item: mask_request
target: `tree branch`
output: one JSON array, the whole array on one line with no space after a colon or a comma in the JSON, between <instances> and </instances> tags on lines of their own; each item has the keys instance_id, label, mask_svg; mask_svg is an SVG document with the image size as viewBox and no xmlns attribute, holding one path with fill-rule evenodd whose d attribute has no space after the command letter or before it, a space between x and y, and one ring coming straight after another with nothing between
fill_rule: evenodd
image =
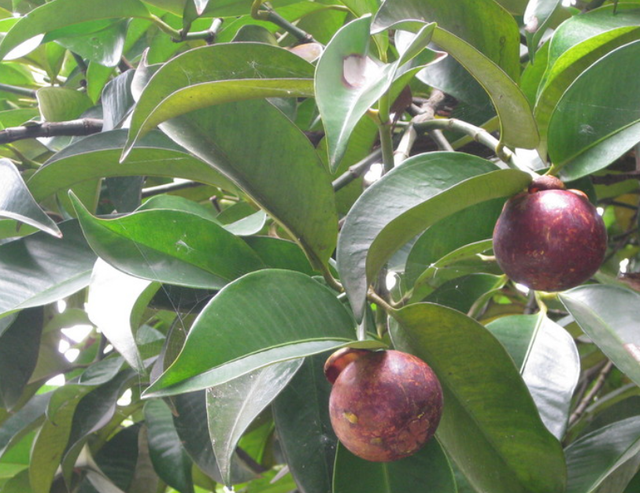
<instances>
[{"instance_id":1,"label":"tree branch","mask_svg":"<svg viewBox=\"0 0 640 493\"><path fill-rule=\"evenodd\" d=\"M593 399L605 384L606 378L612 369L614 364L610 361L608 361L598 374L598 376L589 392L582 399L569 419L569 426L573 425L583 414Z\"/></svg>"},{"instance_id":2,"label":"tree branch","mask_svg":"<svg viewBox=\"0 0 640 493\"><path fill-rule=\"evenodd\" d=\"M37 91L21 87L4 84L0 84L0 91L3 91L22 96L28 97L34 99L36 98L36 92Z\"/></svg>"},{"instance_id":3,"label":"tree branch","mask_svg":"<svg viewBox=\"0 0 640 493\"><path fill-rule=\"evenodd\" d=\"M13 127L0 131L0 144L6 144L20 140L32 138L62 136L84 136L102 131L103 121L99 119L86 118L63 122L47 122L31 124L19 127Z\"/></svg>"}]
</instances>

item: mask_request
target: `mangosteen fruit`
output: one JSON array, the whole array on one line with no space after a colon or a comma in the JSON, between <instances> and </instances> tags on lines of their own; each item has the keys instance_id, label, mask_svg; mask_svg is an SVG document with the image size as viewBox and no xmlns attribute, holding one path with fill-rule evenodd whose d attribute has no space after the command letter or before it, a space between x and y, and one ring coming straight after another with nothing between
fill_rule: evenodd
<instances>
[{"instance_id":1,"label":"mangosteen fruit","mask_svg":"<svg viewBox=\"0 0 640 493\"><path fill-rule=\"evenodd\" d=\"M556 177L544 176L533 180L527 191L518 194L507 201L495 226L493 236L493 248L497 263L509 278L532 289L551 292L565 290L581 284L591 278L603 262L607 246L607 234L605 225L596 208L582 191L566 189L564 183Z\"/></svg>"},{"instance_id":2,"label":"mangosteen fruit","mask_svg":"<svg viewBox=\"0 0 640 493\"><path fill-rule=\"evenodd\" d=\"M414 454L433 436L439 423L443 406L442 389L434 372L424 361L410 354L394 350L371 351L356 349L352 350L341 350L329 358L325 370L328 380L333 380L329 408L332 426L341 443L354 454L368 461L383 462L394 461Z\"/></svg>"}]
</instances>

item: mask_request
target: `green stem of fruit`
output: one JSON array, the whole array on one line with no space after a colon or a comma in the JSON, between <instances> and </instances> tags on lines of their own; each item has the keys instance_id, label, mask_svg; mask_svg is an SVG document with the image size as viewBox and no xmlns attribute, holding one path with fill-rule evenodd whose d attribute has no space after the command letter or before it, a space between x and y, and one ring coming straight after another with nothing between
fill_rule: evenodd
<instances>
[{"instance_id":1,"label":"green stem of fruit","mask_svg":"<svg viewBox=\"0 0 640 493\"><path fill-rule=\"evenodd\" d=\"M177 40L182 40L183 34L178 30L174 28L165 22L159 17L153 14L152 13L151 18L152 22L163 32L169 35L172 39Z\"/></svg>"}]
</instances>

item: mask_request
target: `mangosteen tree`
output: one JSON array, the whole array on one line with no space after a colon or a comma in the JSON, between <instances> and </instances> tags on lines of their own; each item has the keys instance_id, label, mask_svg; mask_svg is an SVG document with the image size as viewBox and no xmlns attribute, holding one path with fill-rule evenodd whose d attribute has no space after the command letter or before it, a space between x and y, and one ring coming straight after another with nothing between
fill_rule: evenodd
<instances>
[{"instance_id":1,"label":"mangosteen tree","mask_svg":"<svg viewBox=\"0 0 640 493\"><path fill-rule=\"evenodd\" d=\"M96 492L407 493L637 493L640 489L640 182L640 5L637 1L415 0L273 0L0 0L0 493Z\"/></svg>"}]
</instances>

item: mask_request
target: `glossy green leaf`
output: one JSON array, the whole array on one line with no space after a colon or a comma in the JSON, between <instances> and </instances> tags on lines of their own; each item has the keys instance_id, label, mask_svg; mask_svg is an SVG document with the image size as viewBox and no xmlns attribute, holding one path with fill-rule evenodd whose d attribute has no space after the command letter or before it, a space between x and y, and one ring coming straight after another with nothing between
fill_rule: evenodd
<instances>
[{"instance_id":1,"label":"glossy green leaf","mask_svg":"<svg viewBox=\"0 0 640 493\"><path fill-rule=\"evenodd\" d=\"M43 310L39 308L22 310L7 329L1 332L0 339L0 407L11 410L15 404L19 402L23 392L32 375L37 363L44 320Z\"/></svg>"},{"instance_id":2,"label":"glossy green leaf","mask_svg":"<svg viewBox=\"0 0 640 493\"><path fill-rule=\"evenodd\" d=\"M585 436L570 445L566 450L568 476L567 493L590 493L598 491L622 491L635 474L640 464L640 417L636 416L609 425ZM611 486L613 481L614 489L607 489L607 485ZM631 464L631 469L625 467Z\"/></svg>"},{"instance_id":3,"label":"glossy green leaf","mask_svg":"<svg viewBox=\"0 0 640 493\"><path fill-rule=\"evenodd\" d=\"M230 281L244 274L265 267L258 256L240 239L213 221L192 213L174 210L147 210L112 219L100 219L93 216L74 198L73 202L86 238L94 251L104 260L121 271L133 276L155 281L189 287L208 289L220 289Z\"/></svg>"},{"instance_id":4,"label":"glossy green leaf","mask_svg":"<svg viewBox=\"0 0 640 493\"><path fill-rule=\"evenodd\" d=\"M144 374L146 371L135 340L134 332L137 328L136 319L160 287L159 283L136 278L125 274L99 259L96 263L92 273L86 309L90 319L100 330L114 347L134 369Z\"/></svg>"},{"instance_id":5,"label":"glossy green leaf","mask_svg":"<svg viewBox=\"0 0 640 493\"><path fill-rule=\"evenodd\" d=\"M308 275L314 275L314 271L301 249L294 242L277 238L265 236L252 236L242 238L258 255L269 268L293 270L304 273Z\"/></svg>"},{"instance_id":6,"label":"glossy green leaf","mask_svg":"<svg viewBox=\"0 0 640 493\"><path fill-rule=\"evenodd\" d=\"M331 386L325 377L323 369L326 355L317 355L305 359L303 364L286 388L278 395L272 406L277 433L286 461L297 484L302 491L312 493L327 493L332 491L332 481L337 441L330 422L329 411L329 397Z\"/></svg>"},{"instance_id":7,"label":"glossy green leaf","mask_svg":"<svg viewBox=\"0 0 640 493\"><path fill-rule=\"evenodd\" d=\"M421 274L433 264L453 251L468 244L491 237L495 224L503 207L504 199L496 199L477 204L471 207L459 211L439 221L425 231L416 241L412 247L406 262L405 274L408 284L413 284Z\"/></svg>"},{"instance_id":8,"label":"glossy green leaf","mask_svg":"<svg viewBox=\"0 0 640 493\"><path fill-rule=\"evenodd\" d=\"M224 384L206 389L207 416L213 449L224 484L232 487L231 474L232 459L239 441L248 428L257 417L264 410L289 382L301 365L303 360L297 359L277 363L241 376Z\"/></svg>"},{"instance_id":9,"label":"glossy green leaf","mask_svg":"<svg viewBox=\"0 0 640 493\"><path fill-rule=\"evenodd\" d=\"M194 489L191 476L191 461L186 453L175 428L171 411L167 404L160 399L154 399L146 402L144 408L145 422L147 426L150 454L155 471L168 485L184 493L193 493Z\"/></svg>"},{"instance_id":10,"label":"glossy green leaf","mask_svg":"<svg viewBox=\"0 0 640 493\"><path fill-rule=\"evenodd\" d=\"M100 471L88 476L89 482L99 490L109 489L115 493L121 493L113 490L114 486L125 492L130 491L129 488L134 480L139 453L140 432L142 426L140 422L130 426L122 428L109 439L94 456L95 461Z\"/></svg>"},{"instance_id":11,"label":"glossy green leaf","mask_svg":"<svg viewBox=\"0 0 640 493\"><path fill-rule=\"evenodd\" d=\"M205 391L200 391L177 395L171 399L175 407L174 421L176 430L182 444L189 455L201 470L217 482L222 482L222 480L212 446L211 440L209 435ZM255 475L235 456L233 464L233 480L235 484L254 479Z\"/></svg>"},{"instance_id":12,"label":"glossy green leaf","mask_svg":"<svg viewBox=\"0 0 640 493\"><path fill-rule=\"evenodd\" d=\"M380 9L373 24L373 33L390 28L414 31L421 29L425 22L436 22L438 26L434 31L432 41L462 65L484 89L490 97L500 119L501 142L510 147L535 148L538 142L537 128L528 102L516 83L520 75L519 54L519 33L514 19L493 0L447 2L415 0L387 0ZM441 73L437 73L439 65L433 66L440 80L426 80L432 85L439 86L443 79L447 80L446 85L461 85L459 74L446 66L445 60Z\"/></svg>"},{"instance_id":13,"label":"glossy green leaf","mask_svg":"<svg viewBox=\"0 0 640 493\"><path fill-rule=\"evenodd\" d=\"M334 202L334 195L327 172L321 167L317 153L305 135L278 109L263 99L218 105L193 112L175 122L167 122L163 128L174 140L227 176L289 232L290 236L301 245L313 264L320 269L326 263L333 252L337 234L337 220ZM243 128L243 132L237 132L235 128Z\"/></svg>"},{"instance_id":14,"label":"glossy green leaf","mask_svg":"<svg viewBox=\"0 0 640 493\"><path fill-rule=\"evenodd\" d=\"M559 295L561 301L583 330L606 356L636 384L640 384L640 334L637 329L640 318L640 295L633 291L620 287L604 285L586 285L564 292Z\"/></svg>"},{"instance_id":15,"label":"glossy green leaf","mask_svg":"<svg viewBox=\"0 0 640 493\"><path fill-rule=\"evenodd\" d=\"M498 115L500 123L500 141L503 145L528 149L532 149L536 147L539 141L538 130L529 104L524 94L511 78L504 73L500 67L472 46L456 36L441 29L435 29L433 41L455 58L467 69L482 86L489 95Z\"/></svg>"},{"instance_id":16,"label":"glossy green leaf","mask_svg":"<svg viewBox=\"0 0 640 493\"><path fill-rule=\"evenodd\" d=\"M22 407L0 424L0 457L4 456L5 453L23 437L43 420L46 410L52 395L51 391L50 393L39 394L34 396Z\"/></svg>"},{"instance_id":17,"label":"glossy green leaf","mask_svg":"<svg viewBox=\"0 0 640 493\"><path fill-rule=\"evenodd\" d=\"M425 229L445 217L464 208L495 198L511 196L525 187L530 179L526 173L515 170L500 170L493 164L483 159L462 153L446 152L436 152L414 156L387 174L364 192L348 214L341 232L337 250L338 271L357 318L362 316L367 287L379 270L395 251Z\"/></svg>"},{"instance_id":18,"label":"glossy green leaf","mask_svg":"<svg viewBox=\"0 0 640 493\"><path fill-rule=\"evenodd\" d=\"M412 456L396 461L385 463L366 461L354 455L342 446L338 446L335 468L333 493L363 493L376 491L378 493L401 493L411 491L421 491L427 493L456 493L457 489L449 461L437 440L433 438L419 451Z\"/></svg>"},{"instance_id":19,"label":"glossy green leaf","mask_svg":"<svg viewBox=\"0 0 640 493\"><path fill-rule=\"evenodd\" d=\"M90 98L84 93L79 92L69 88L61 87L45 87L38 90L36 94L38 100L39 108L43 120L50 122L62 122L72 120L80 117L84 111L90 108L93 104Z\"/></svg>"},{"instance_id":20,"label":"glossy green leaf","mask_svg":"<svg viewBox=\"0 0 640 493\"><path fill-rule=\"evenodd\" d=\"M62 234L56 224L40 207L27 188L20 174L13 163L6 159L0 159L0 217L10 218L28 224L57 237L61 237Z\"/></svg>"},{"instance_id":21,"label":"glossy green leaf","mask_svg":"<svg viewBox=\"0 0 640 493\"><path fill-rule=\"evenodd\" d=\"M115 130L89 136L57 153L49 160L26 183L37 201L42 200L59 191L67 192L74 184L103 177L128 176L149 176L178 177L222 187L233 192L236 188L217 171L207 164L191 155L184 149L172 142L160 132L154 132L150 134L133 148L126 164L120 164L118 160L126 139L126 130Z\"/></svg>"},{"instance_id":22,"label":"glossy green leaf","mask_svg":"<svg viewBox=\"0 0 640 493\"><path fill-rule=\"evenodd\" d=\"M413 288L412 300L418 301L432 292L438 285L451 279L476 272L481 271L484 264L489 262L481 257L489 253L492 248L492 241L490 238L483 240L477 241L454 250L435 262L420 275L416 281Z\"/></svg>"},{"instance_id":23,"label":"glossy green leaf","mask_svg":"<svg viewBox=\"0 0 640 493\"><path fill-rule=\"evenodd\" d=\"M44 34L54 30L89 21L122 17L150 18L151 16L144 4L138 0L120 0L116 2L109 0L92 0L90 10L84 0L58 0L54 3L47 3L33 10L21 18L8 32L0 44L0 59L21 57L37 47Z\"/></svg>"},{"instance_id":24,"label":"glossy green leaf","mask_svg":"<svg viewBox=\"0 0 640 493\"><path fill-rule=\"evenodd\" d=\"M222 103L255 98L313 96L313 66L299 57L279 47L258 43L223 43L190 50L162 65L151 78L140 95L132 116L127 149L137 140L160 123L191 111Z\"/></svg>"},{"instance_id":25,"label":"glossy green leaf","mask_svg":"<svg viewBox=\"0 0 640 493\"><path fill-rule=\"evenodd\" d=\"M567 425L573 394L580 376L580 360L574 340L560 325L541 315L504 316L487 325L488 329L498 338L507 349L514 360L538 408L541 417L546 426L559 441L563 438Z\"/></svg>"},{"instance_id":26,"label":"glossy green leaf","mask_svg":"<svg viewBox=\"0 0 640 493\"><path fill-rule=\"evenodd\" d=\"M229 284L218 293L199 315L189 333L184 348L174 363L146 392L147 396L167 395L181 392L191 384L190 390L214 386L273 363L330 350L352 341L355 334L353 320L331 291L304 274L282 270L261 270L247 275Z\"/></svg>"},{"instance_id":27,"label":"glossy green leaf","mask_svg":"<svg viewBox=\"0 0 640 493\"><path fill-rule=\"evenodd\" d=\"M550 119L548 140L549 156L557 169L570 165L572 177L583 176L606 166L626 152L640 140L640 94L635 89L636 79L627 68L635 64L640 57L640 41L634 41L614 50L596 62L583 72L570 86L559 101ZM601 87L607 87L607 91L600 90Z\"/></svg>"},{"instance_id":28,"label":"glossy green leaf","mask_svg":"<svg viewBox=\"0 0 640 493\"><path fill-rule=\"evenodd\" d=\"M68 221L59 224L63 237L59 239L45 233L41 232L0 245L0 301L0 314L4 315L18 309L23 308L44 305L74 293L87 286L96 256L87 244L76 221Z\"/></svg>"},{"instance_id":29,"label":"glossy green leaf","mask_svg":"<svg viewBox=\"0 0 640 493\"><path fill-rule=\"evenodd\" d=\"M484 273L476 273L452 279L445 282L423 300L424 301L443 305L457 310L463 313L469 313L476 305L480 301L484 300L488 302L486 298L490 293L493 293L504 285L504 281L503 277Z\"/></svg>"},{"instance_id":30,"label":"glossy green leaf","mask_svg":"<svg viewBox=\"0 0 640 493\"><path fill-rule=\"evenodd\" d=\"M433 368L442 384L445 404L444 411L436 436L447 452L476 490L496 493L532 492L547 493L564 491L566 474L562 450L558 441L548 432L540 418L534 403L512 360L498 341L479 323L455 310L432 304L421 303L406 306L392 314L395 320L391 325L392 339L396 348L419 356Z\"/></svg>"},{"instance_id":31,"label":"glossy green leaf","mask_svg":"<svg viewBox=\"0 0 640 493\"><path fill-rule=\"evenodd\" d=\"M624 10L613 16L610 7L604 7L585 14L573 17L559 26L549 45L549 57L545 74L540 83L534 113L541 136L539 152L546 156L549 121L559 100L570 85L584 70L600 58L614 49L640 37L640 30L637 26L639 19L638 10ZM567 180L574 179L569 170L565 168L563 177Z\"/></svg>"},{"instance_id":32,"label":"glossy green leaf","mask_svg":"<svg viewBox=\"0 0 640 493\"><path fill-rule=\"evenodd\" d=\"M92 62L96 62L105 67L115 67L120 62L124 46L127 31L128 21L122 19L114 22L102 22L96 26L98 28L87 34L80 34L72 33L66 34L64 29L51 32L43 39L43 43L55 39L56 42L73 52Z\"/></svg>"},{"instance_id":33,"label":"glossy green leaf","mask_svg":"<svg viewBox=\"0 0 640 493\"><path fill-rule=\"evenodd\" d=\"M355 127L368 110L387 92L398 74L398 70L420 52L430 41L435 25L427 25L421 28L408 45L400 52L397 60L389 64L382 64L369 56L369 47L371 16L365 16L347 24L336 33L322 54L318 62L315 77L316 98L320 114L322 118L328 144L329 165L332 170L336 169L345 153L350 136ZM433 52L432 61L439 57Z\"/></svg>"}]
</instances>

